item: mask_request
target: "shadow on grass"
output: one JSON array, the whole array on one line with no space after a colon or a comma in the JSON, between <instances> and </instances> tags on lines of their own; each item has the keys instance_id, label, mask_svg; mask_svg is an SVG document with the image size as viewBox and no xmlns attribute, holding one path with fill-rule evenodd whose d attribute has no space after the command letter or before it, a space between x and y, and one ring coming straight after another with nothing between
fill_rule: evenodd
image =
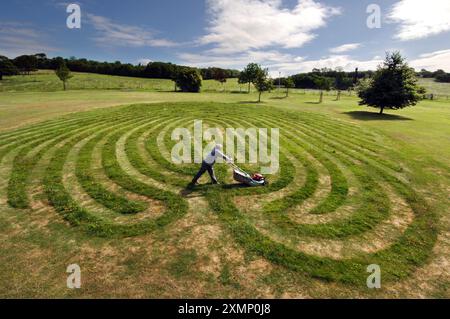
<instances>
[{"instance_id":1,"label":"shadow on grass","mask_svg":"<svg viewBox=\"0 0 450 319\"><path fill-rule=\"evenodd\" d=\"M231 91L228 93L235 94L249 94L249 92L247 91L239 91L233 90L235 91Z\"/></svg>"},{"instance_id":2,"label":"shadow on grass","mask_svg":"<svg viewBox=\"0 0 450 319\"><path fill-rule=\"evenodd\" d=\"M283 100L287 98L286 96L281 96L283 97L270 97L270 99L275 100Z\"/></svg>"},{"instance_id":3,"label":"shadow on grass","mask_svg":"<svg viewBox=\"0 0 450 319\"><path fill-rule=\"evenodd\" d=\"M222 185L222 188L225 189L229 190L230 189L238 189L249 188L251 187L245 184L240 183L236 183L234 184L230 184Z\"/></svg>"},{"instance_id":4,"label":"shadow on grass","mask_svg":"<svg viewBox=\"0 0 450 319\"><path fill-rule=\"evenodd\" d=\"M264 102L262 101L260 102L256 101L252 100L254 101L239 101L239 104L264 104Z\"/></svg>"},{"instance_id":5,"label":"shadow on grass","mask_svg":"<svg viewBox=\"0 0 450 319\"><path fill-rule=\"evenodd\" d=\"M406 117L398 115L390 114L381 114L373 112L363 111L352 111L348 112L344 112L344 114L348 115L355 119L365 121L379 120L388 121L413 121L413 119Z\"/></svg>"},{"instance_id":6,"label":"shadow on grass","mask_svg":"<svg viewBox=\"0 0 450 319\"><path fill-rule=\"evenodd\" d=\"M207 190L211 188L219 188L223 189L228 190L234 189L249 188L250 186L241 183L227 184L218 184L218 185L210 183L206 183L208 184L202 184L196 185L188 184L185 189L181 190L179 194L184 197L187 198L191 198L200 197L201 192Z\"/></svg>"}]
</instances>

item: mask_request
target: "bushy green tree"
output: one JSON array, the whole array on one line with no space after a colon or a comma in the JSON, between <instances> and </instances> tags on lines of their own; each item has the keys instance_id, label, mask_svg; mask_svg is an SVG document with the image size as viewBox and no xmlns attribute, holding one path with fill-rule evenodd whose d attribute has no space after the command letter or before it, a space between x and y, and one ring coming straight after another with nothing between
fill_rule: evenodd
<instances>
[{"instance_id":1,"label":"bushy green tree","mask_svg":"<svg viewBox=\"0 0 450 319\"><path fill-rule=\"evenodd\" d=\"M16 57L13 61L14 65L19 69L22 74L30 74L30 72L37 70L37 66L38 60L36 56L32 55L21 55L23 56Z\"/></svg>"},{"instance_id":2,"label":"bushy green tree","mask_svg":"<svg viewBox=\"0 0 450 319\"><path fill-rule=\"evenodd\" d=\"M146 76L150 78L169 79L173 78L173 77L177 70L177 66L171 63L157 62L150 62L146 67L144 73Z\"/></svg>"},{"instance_id":3,"label":"bushy green tree","mask_svg":"<svg viewBox=\"0 0 450 319\"><path fill-rule=\"evenodd\" d=\"M198 93L202 85L202 79L200 74L198 70L193 68L183 67L178 70L176 77L176 84L182 92L194 92Z\"/></svg>"},{"instance_id":4,"label":"bushy green tree","mask_svg":"<svg viewBox=\"0 0 450 319\"><path fill-rule=\"evenodd\" d=\"M286 77L285 83L286 93L286 97L290 96L289 95L289 90L290 88L294 88L295 86L294 79L293 81L292 77L288 77L287 79Z\"/></svg>"},{"instance_id":5,"label":"bushy green tree","mask_svg":"<svg viewBox=\"0 0 450 319\"><path fill-rule=\"evenodd\" d=\"M418 85L416 75L414 69L410 68L399 52L386 53L386 58L382 66L380 66L371 79L358 87L358 95L361 100L358 104L381 109L379 110L381 115L386 108L397 110L409 106L416 105L421 98L422 89Z\"/></svg>"},{"instance_id":6,"label":"bushy green tree","mask_svg":"<svg viewBox=\"0 0 450 319\"><path fill-rule=\"evenodd\" d=\"M327 91L331 90L332 85L332 81L331 79L326 77L319 76L314 79L315 85L320 91L320 94L319 103L322 103L323 101L324 90Z\"/></svg>"},{"instance_id":7,"label":"bushy green tree","mask_svg":"<svg viewBox=\"0 0 450 319\"><path fill-rule=\"evenodd\" d=\"M450 73L446 73L444 74L438 74L440 75L436 76L436 79L434 79L438 82L446 83L450 83Z\"/></svg>"},{"instance_id":8,"label":"bushy green tree","mask_svg":"<svg viewBox=\"0 0 450 319\"><path fill-rule=\"evenodd\" d=\"M63 83L63 87L65 91L66 89L66 84L69 79L73 77L73 76L70 71L65 62L62 62L59 67L55 70L55 73L58 77Z\"/></svg>"},{"instance_id":9,"label":"bushy green tree","mask_svg":"<svg viewBox=\"0 0 450 319\"><path fill-rule=\"evenodd\" d=\"M3 76L12 75L16 75L18 74L18 70L14 64L6 57L4 56L0 56L0 80L4 79L3 78Z\"/></svg>"},{"instance_id":10,"label":"bushy green tree","mask_svg":"<svg viewBox=\"0 0 450 319\"><path fill-rule=\"evenodd\" d=\"M246 66L246 67L241 73L239 79L239 83L243 84L244 83L248 83L248 93L250 93L252 82L254 85L256 81L263 71L260 65L259 65L255 63L251 63Z\"/></svg>"},{"instance_id":11,"label":"bushy green tree","mask_svg":"<svg viewBox=\"0 0 450 319\"><path fill-rule=\"evenodd\" d=\"M260 68L253 83L255 87L259 93L258 99L258 103L262 102L261 101L261 96L263 92L265 92L269 91L273 89L273 82L268 76L268 71Z\"/></svg>"},{"instance_id":12,"label":"bushy green tree","mask_svg":"<svg viewBox=\"0 0 450 319\"><path fill-rule=\"evenodd\" d=\"M224 69L218 68L213 68L212 71L212 76L214 80L222 84L222 88L224 91L224 85L227 81L227 76Z\"/></svg>"},{"instance_id":13,"label":"bushy green tree","mask_svg":"<svg viewBox=\"0 0 450 319\"><path fill-rule=\"evenodd\" d=\"M336 100L340 100L342 90L348 90L352 88L353 83L352 79L347 76L345 72L341 68L337 68L333 86L334 88L337 92Z\"/></svg>"},{"instance_id":14,"label":"bushy green tree","mask_svg":"<svg viewBox=\"0 0 450 319\"><path fill-rule=\"evenodd\" d=\"M251 82L249 81L247 73L245 71L241 71L238 78L238 83L241 84L247 84L249 85L248 92L249 94L250 90L250 86Z\"/></svg>"}]
</instances>

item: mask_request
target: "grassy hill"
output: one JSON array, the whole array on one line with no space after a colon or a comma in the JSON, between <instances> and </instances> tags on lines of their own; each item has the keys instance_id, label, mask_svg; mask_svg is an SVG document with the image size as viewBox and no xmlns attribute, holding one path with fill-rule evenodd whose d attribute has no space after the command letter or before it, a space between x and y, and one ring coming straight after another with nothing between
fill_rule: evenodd
<instances>
[{"instance_id":1,"label":"grassy hill","mask_svg":"<svg viewBox=\"0 0 450 319\"><path fill-rule=\"evenodd\" d=\"M151 79L114 76L86 73L81 73L73 72L73 78L68 81L68 89L73 90L122 90L145 91L157 91L162 92L174 90L174 81L163 79ZM0 83L0 92L50 92L62 90L62 83L56 76L53 71L47 70L41 70L30 75L24 76L12 76L6 77ZM245 91L248 87L238 85L237 79L230 79L223 85L213 80L203 81L202 91L240 91L241 89Z\"/></svg>"},{"instance_id":2,"label":"grassy hill","mask_svg":"<svg viewBox=\"0 0 450 319\"><path fill-rule=\"evenodd\" d=\"M69 82L68 89L73 90L120 90L169 92L174 90L174 84L171 80L159 79L150 79L126 77L74 72L74 76ZM62 84L53 71L47 70L41 70L28 76L16 76L6 77L0 83L0 92L52 92L62 90ZM238 84L237 79L228 79L228 81L223 85L216 81L212 80L203 81L202 92L247 92L247 86ZM419 79L419 83L426 88L428 93L434 94L441 98L450 98L450 83L439 83L434 81L434 79ZM313 90L293 89L292 93L297 93L301 94L308 93L313 94L318 92ZM337 92L331 91L325 95L335 95Z\"/></svg>"}]
</instances>

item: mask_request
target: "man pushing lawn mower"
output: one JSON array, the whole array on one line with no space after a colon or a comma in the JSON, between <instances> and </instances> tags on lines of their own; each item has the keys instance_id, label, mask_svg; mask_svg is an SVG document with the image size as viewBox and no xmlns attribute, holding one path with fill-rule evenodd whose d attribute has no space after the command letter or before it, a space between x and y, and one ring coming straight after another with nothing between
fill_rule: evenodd
<instances>
[{"instance_id":1,"label":"man pushing lawn mower","mask_svg":"<svg viewBox=\"0 0 450 319\"><path fill-rule=\"evenodd\" d=\"M190 185L197 185L200 178L205 172L208 172L213 184L219 184L215 175L214 169L214 165L218 157L222 158L229 164L233 166L234 170L233 176L235 180L241 183L245 184L249 186L263 186L267 185L265 178L260 174L255 174L252 176L245 172L233 163L233 159L229 157L222 152L223 147L218 143L203 161L200 169L192 181Z\"/></svg>"},{"instance_id":2,"label":"man pushing lawn mower","mask_svg":"<svg viewBox=\"0 0 450 319\"><path fill-rule=\"evenodd\" d=\"M211 152L203 161L200 169L194 178L191 183L193 185L197 185L199 180L202 175L206 172L209 174L213 184L219 184L215 175L214 168L214 164L215 164L218 157L222 157L227 163L231 163L232 159L223 153L222 150L223 148L221 144L217 144L213 149Z\"/></svg>"}]
</instances>

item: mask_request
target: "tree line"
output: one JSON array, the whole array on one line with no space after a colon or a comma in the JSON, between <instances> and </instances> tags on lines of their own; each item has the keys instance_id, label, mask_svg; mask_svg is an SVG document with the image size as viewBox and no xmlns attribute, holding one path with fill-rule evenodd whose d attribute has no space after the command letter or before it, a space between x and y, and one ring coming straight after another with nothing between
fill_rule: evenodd
<instances>
[{"instance_id":1,"label":"tree line","mask_svg":"<svg viewBox=\"0 0 450 319\"><path fill-rule=\"evenodd\" d=\"M275 78L273 81L274 86L279 85L286 87L286 82L289 78L293 81L294 87L300 89L333 90L341 91L353 89L359 81L373 78L375 71L360 71L357 69L351 72L345 72L339 68L335 69L325 68L319 69L315 68L310 72L297 74L293 75L288 78ZM450 74L441 69L433 72L423 69L419 72L416 72L416 76L420 78L432 78L437 82L450 83Z\"/></svg>"},{"instance_id":2,"label":"tree line","mask_svg":"<svg viewBox=\"0 0 450 319\"><path fill-rule=\"evenodd\" d=\"M112 63L108 62L101 62L84 59L78 59L74 57L67 59L61 57L49 58L43 53L32 55L22 55L10 60L10 59L4 56L0 56L0 81L3 76L17 75L19 74L26 75L39 69L54 70L63 83L65 90L67 80L71 78L70 72L76 72L144 78L167 79L174 81L175 85L175 90L180 89L181 91L194 92L200 91L202 79L207 80L213 79L223 84L230 78L237 78L240 74L239 70L216 68L218 67L200 68L195 68L163 62L151 62L146 65L141 64L135 65L118 61Z\"/></svg>"},{"instance_id":3,"label":"tree line","mask_svg":"<svg viewBox=\"0 0 450 319\"><path fill-rule=\"evenodd\" d=\"M446 73L444 70L440 69L434 72L429 71L425 69L422 69L421 71L417 73L418 76L424 78L434 78L436 82L446 83L450 83L450 73Z\"/></svg>"},{"instance_id":4,"label":"tree line","mask_svg":"<svg viewBox=\"0 0 450 319\"><path fill-rule=\"evenodd\" d=\"M174 80L178 72L191 67L162 62L151 62L146 65L141 64L135 65L128 63L121 63L120 61L112 62L102 62L85 59L78 59L74 57L67 59L61 57L49 58L43 53L32 55L23 55L10 60L6 57L0 55L0 74L7 75L28 74L38 69L57 70L63 63L73 72L93 73L98 74L124 76L146 78L169 79ZM224 82L229 78L237 78L240 72L236 70L212 67L208 68L196 68L203 79L208 80L213 79Z\"/></svg>"},{"instance_id":5,"label":"tree line","mask_svg":"<svg viewBox=\"0 0 450 319\"><path fill-rule=\"evenodd\" d=\"M309 72L296 74L289 77L277 78L273 80L273 85L280 85L286 88L286 83L292 81L294 87L298 89L305 89L328 90L334 89L340 91L352 89L359 80L372 78L374 71L360 71L357 69L352 72L345 72L340 68L333 69L327 68L318 69L316 68Z\"/></svg>"}]
</instances>

